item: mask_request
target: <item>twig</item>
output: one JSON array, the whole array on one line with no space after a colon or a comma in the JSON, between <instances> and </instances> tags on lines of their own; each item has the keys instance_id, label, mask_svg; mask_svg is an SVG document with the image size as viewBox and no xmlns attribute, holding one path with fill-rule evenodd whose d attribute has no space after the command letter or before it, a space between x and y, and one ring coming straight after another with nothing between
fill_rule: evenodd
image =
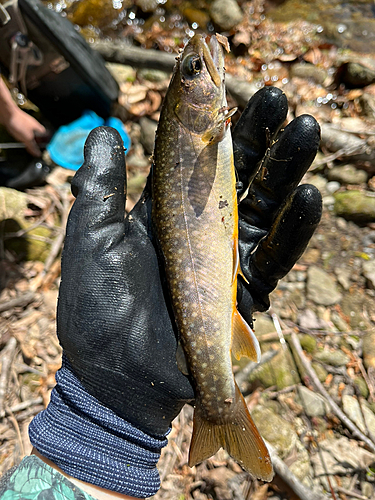
<instances>
[{"instance_id":1,"label":"twig","mask_svg":"<svg viewBox=\"0 0 375 500\"><path fill-rule=\"evenodd\" d=\"M236 375L236 381L239 386L246 382L250 374L259 366L271 360L279 351L271 349L262 355L259 363L251 361L239 372Z\"/></svg>"},{"instance_id":2,"label":"twig","mask_svg":"<svg viewBox=\"0 0 375 500\"><path fill-rule=\"evenodd\" d=\"M9 410L12 413L27 409L31 406L38 405L43 403L43 397L39 397L35 399L29 399L14 405L11 407L6 409L6 414Z\"/></svg>"},{"instance_id":3,"label":"twig","mask_svg":"<svg viewBox=\"0 0 375 500\"><path fill-rule=\"evenodd\" d=\"M17 343L16 338L11 337L2 351L0 360L1 360L0 388L0 418L5 417L4 402L7 391L8 381L11 364L16 349Z\"/></svg>"},{"instance_id":4,"label":"twig","mask_svg":"<svg viewBox=\"0 0 375 500\"><path fill-rule=\"evenodd\" d=\"M29 292L3 303L0 303L0 313L6 311L15 307L20 307L25 306L32 302L35 296L35 292Z\"/></svg>"},{"instance_id":5,"label":"twig","mask_svg":"<svg viewBox=\"0 0 375 500\"><path fill-rule=\"evenodd\" d=\"M275 471L294 492L300 500L320 500L324 498L324 496L312 491L303 485L278 455L276 451L272 445L265 440L266 445L270 454L271 460Z\"/></svg>"},{"instance_id":6,"label":"twig","mask_svg":"<svg viewBox=\"0 0 375 500\"><path fill-rule=\"evenodd\" d=\"M315 387L326 399L332 411L353 434L356 437L365 443L368 448L373 452L375 452L375 444L357 428L357 426L350 420L333 400L319 380L309 361L303 352L303 351L296 333L291 333L291 340L295 348L306 371L311 379L311 381Z\"/></svg>"},{"instance_id":7,"label":"twig","mask_svg":"<svg viewBox=\"0 0 375 500\"><path fill-rule=\"evenodd\" d=\"M25 455L25 451L23 443L22 437L19 426L17 420L13 414L10 410L10 408L6 408L6 412L8 416L8 417L12 423L16 432L19 443L21 450L21 456L23 456Z\"/></svg>"},{"instance_id":8,"label":"twig","mask_svg":"<svg viewBox=\"0 0 375 500\"><path fill-rule=\"evenodd\" d=\"M69 198L66 191L62 191L62 196L63 200L62 201L63 208L62 213L61 230L60 234L56 237L53 243L49 254L45 262L44 271L45 275L47 273L54 261L58 255L63 245L65 237L67 220L69 215L70 203Z\"/></svg>"},{"instance_id":9,"label":"twig","mask_svg":"<svg viewBox=\"0 0 375 500\"><path fill-rule=\"evenodd\" d=\"M355 492L338 486L336 490L346 495L362 500L369 500L368 497L361 495Z\"/></svg>"}]
</instances>

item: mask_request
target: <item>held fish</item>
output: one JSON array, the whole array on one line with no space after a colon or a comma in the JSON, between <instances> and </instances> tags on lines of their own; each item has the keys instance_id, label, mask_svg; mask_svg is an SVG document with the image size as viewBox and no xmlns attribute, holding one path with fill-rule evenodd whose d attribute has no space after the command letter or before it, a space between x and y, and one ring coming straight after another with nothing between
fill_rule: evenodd
<instances>
[{"instance_id":1,"label":"held fish","mask_svg":"<svg viewBox=\"0 0 375 500\"><path fill-rule=\"evenodd\" d=\"M196 395L193 432L188 465L194 465L213 455L222 447L249 472L255 477L268 481L274 476L267 449L252 420L243 397L235 381L232 370L231 353L238 359L243 356L259 362L260 352L257 338L236 309L237 277L240 272L238 249L238 220L236 182L230 128L230 118L236 110L228 110L224 82L224 60L222 47L227 40L220 35L212 36L208 45L202 36L196 34L187 44L177 60L172 79L164 101L156 136L153 171L153 200L152 219L163 258L174 315L178 327L182 349L177 355L180 370L191 375Z\"/></svg>"}]
</instances>

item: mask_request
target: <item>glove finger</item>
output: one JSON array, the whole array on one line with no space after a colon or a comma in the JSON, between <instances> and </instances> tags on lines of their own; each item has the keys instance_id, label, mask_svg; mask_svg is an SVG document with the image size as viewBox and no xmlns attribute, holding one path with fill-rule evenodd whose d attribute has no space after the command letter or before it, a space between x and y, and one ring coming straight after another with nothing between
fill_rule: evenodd
<instances>
[{"instance_id":1,"label":"glove finger","mask_svg":"<svg viewBox=\"0 0 375 500\"><path fill-rule=\"evenodd\" d=\"M69 218L70 231L75 226L82 230L95 231L110 224L124 221L126 192L126 175L125 156L123 142L119 134L115 129L108 127L98 127L91 132L86 140L84 152L84 163L77 172L72 182L72 192L76 199Z\"/></svg>"},{"instance_id":2,"label":"glove finger","mask_svg":"<svg viewBox=\"0 0 375 500\"><path fill-rule=\"evenodd\" d=\"M239 180L243 187L239 191L240 196L245 191L256 174L260 163L271 141L286 119L288 107L286 96L281 90L275 87L265 87L256 93L249 101L233 131L233 139L234 159Z\"/></svg>"},{"instance_id":3,"label":"glove finger","mask_svg":"<svg viewBox=\"0 0 375 500\"><path fill-rule=\"evenodd\" d=\"M289 196L277 215L274 224L265 238L261 240L255 252L251 255L245 256L241 262L242 270L246 276L251 276L250 284L246 284L241 279L239 294L239 301L247 318L255 310L263 311L269 308L268 294L276 287L278 281L286 275L303 253L321 218L322 210L322 201L320 191L314 186L306 184L300 186ZM244 248L240 246L240 251L242 255Z\"/></svg>"},{"instance_id":4,"label":"glove finger","mask_svg":"<svg viewBox=\"0 0 375 500\"><path fill-rule=\"evenodd\" d=\"M302 115L293 120L285 129L270 149L268 154L250 188L247 197L240 203L240 214L250 224L268 231L280 206L299 183L314 159L319 146L320 138L320 128L315 118L309 115Z\"/></svg>"}]
</instances>

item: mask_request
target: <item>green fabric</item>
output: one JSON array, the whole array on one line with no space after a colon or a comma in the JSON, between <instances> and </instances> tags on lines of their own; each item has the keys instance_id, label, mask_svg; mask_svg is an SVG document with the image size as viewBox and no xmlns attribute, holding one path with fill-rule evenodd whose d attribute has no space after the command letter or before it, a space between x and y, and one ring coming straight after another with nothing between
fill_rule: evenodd
<instances>
[{"instance_id":1,"label":"green fabric","mask_svg":"<svg viewBox=\"0 0 375 500\"><path fill-rule=\"evenodd\" d=\"M81 490L70 481L57 471L46 464L33 454L23 459L19 466L5 474L0 481L0 500L94 500L94 498Z\"/></svg>"}]
</instances>

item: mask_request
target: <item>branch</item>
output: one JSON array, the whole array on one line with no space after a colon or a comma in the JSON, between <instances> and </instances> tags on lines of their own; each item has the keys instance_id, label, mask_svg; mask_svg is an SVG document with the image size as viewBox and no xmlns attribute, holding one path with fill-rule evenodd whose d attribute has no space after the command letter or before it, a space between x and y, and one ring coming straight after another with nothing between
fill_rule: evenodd
<instances>
[{"instance_id":1,"label":"branch","mask_svg":"<svg viewBox=\"0 0 375 500\"><path fill-rule=\"evenodd\" d=\"M306 371L311 379L311 381L315 387L326 399L332 411L352 433L357 438L364 442L369 449L374 453L375 451L375 443L362 433L357 427L344 413L333 400L324 387L318 378L309 361L305 355L300 344L297 334L294 331L291 335L291 340L295 348Z\"/></svg>"}]
</instances>

